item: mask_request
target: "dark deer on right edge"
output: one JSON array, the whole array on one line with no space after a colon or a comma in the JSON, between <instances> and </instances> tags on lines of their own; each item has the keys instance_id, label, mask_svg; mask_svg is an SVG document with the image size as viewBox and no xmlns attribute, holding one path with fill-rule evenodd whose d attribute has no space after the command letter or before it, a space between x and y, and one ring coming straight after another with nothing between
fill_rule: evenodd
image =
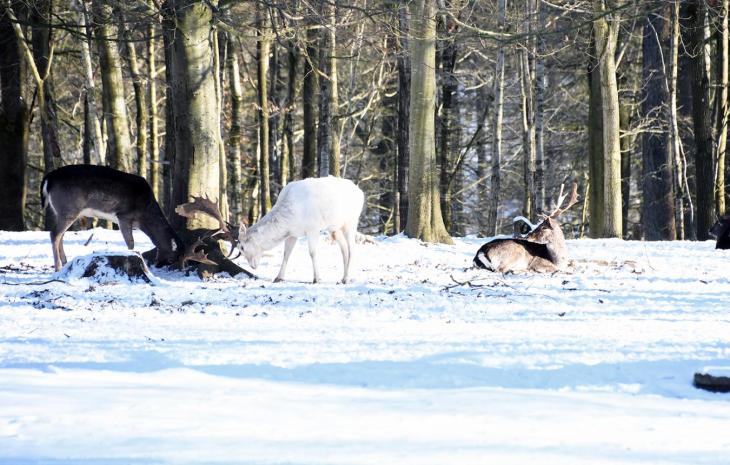
<instances>
[{"instance_id":1,"label":"dark deer on right edge","mask_svg":"<svg viewBox=\"0 0 730 465\"><path fill-rule=\"evenodd\" d=\"M498 272L530 271L541 272L551 272L563 270L568 263L567 249L563 232L557 218L577 202L578 198L577 189L577 184L574 183L570 197L566 206L562 207L568 193L564 194L562 186L554 211L544 217L542 221L525 236L521 238L501 239L495 239L483 245L478 251L473 261L475 266Z\"/></svg>"},{"instance_id":2,"label":"dark deer on right edge","mask_svg":"<svg viewBox=\"0 0 730 465\"><path fill-rule=\"evenodd\" d=\"M716 238L716 249L730 249L730 216L723 216L718 219L709 231L710 236Z\"/></svg>"}]
</instances>

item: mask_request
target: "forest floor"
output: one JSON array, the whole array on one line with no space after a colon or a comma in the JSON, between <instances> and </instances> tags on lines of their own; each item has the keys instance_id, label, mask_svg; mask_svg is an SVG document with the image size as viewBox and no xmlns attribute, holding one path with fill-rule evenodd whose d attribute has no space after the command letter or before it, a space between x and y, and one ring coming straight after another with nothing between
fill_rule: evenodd
<instances>
[{"instance_id":1,"label":"forest floor","mask_svg":"<svg viewBox=\"0 0 730 465\"><path fill-rule=\"evenodd\" d=\"M713 242L625 242L617 240L568 240L573 270L551 275L501 275L471 268L472 257L484 239L457 239L455 245L428 245L401 237L376 239L375 243L357 245L351 284L335 284L342 274L338 246L321 240L319 255L323 284L310 285L312 271L306 245L300 241L291 257L287 282L273 283L281 260L282 246L264 255L256 280L223 276L205 281L179 272L151 269L156 278L151 285L117 278L77 278L68 273L53 274L50 242L46 232L0 233L0 464L330 464L334 465L483 464L730 464L730 395L701 391L692 386L694 372L730 366L730 252L714 250ZM67 233L65 243L69 259L96 251L125 250L119 231L96 230L86 246L91 231ZM137 251L151 247L147 237L137 234Z\"/></svg>"}]
</instances>

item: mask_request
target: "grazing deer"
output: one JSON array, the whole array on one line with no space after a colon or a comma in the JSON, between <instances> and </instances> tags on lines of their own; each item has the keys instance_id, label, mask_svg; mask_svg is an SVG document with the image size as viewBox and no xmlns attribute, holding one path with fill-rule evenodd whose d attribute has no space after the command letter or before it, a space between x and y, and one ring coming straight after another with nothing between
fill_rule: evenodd
<instances>
[{"instance_id":1,"label":"grazing deer","mask_svg":"<svg viewBox=\"0 0 730 465\"><path fill-rule=\"evenodd\" d=\"M523 271L552 272L564 269L568 260L565 240L561 227L556 218L577 202L577 184L574 184L567 206L560 208L568 194L563 195L562 185L555 210L544 218L541 222L522 238L496 239L484 244L478 251L473 260L475 266L498 272Z\"/></svg>"},{"instance_id":2,"label":"grazing deer","mask_svg":"<svg viewBox=\"0 0 730 465\"><path fill-rule=\"evenodd\" d=\"M285 242L284 255L280 270L275 281L280 281L284 279L287 262L298 237L307 236L313 268L313 283L320 282L316 258L316 247L321 229L329 231L340 247L343 259L344 271L342 282L347 282L355 241L359 219L364 202L364 194L354 183L348 180L331 176L324 178L311 178L289 183L282 190L273 208L255 224L249 228L242 224L239 226L238 246L252 267L256 268L264 251L272 248L281 242Z\"/></svg>"},{"instance_id":3,"label":"grazing deer","mask_svg":"<svg viewBox=\"0 0 730 465\"><path fill-rule=\"evenodd\" d=\"M716 238L716 249L730 249L730 216L723 216L716 221L709 231L710 236Z\"/></svg>"},{"instance_id":4,"label":"grazing deer","mask_svg":"<svg viewBox=\"0 0 730 465\"><path fill-rule=\"evenodd\" d=\"M175 262L182 252L183 244L168 222L155 198L150 186L144 178L103 166L83 165L68 165L52 171L45 176L41 184L41 194L42 202L47 214L52 214L55 220L50 232L54 258L54 267L57 272L67 261L62 242L64 233L80 217L92 217L105 219L117 223L126 244L130 250L134 248L132 229L139 228L150 238L157 248L156 264L163 265Z\"/></svg>"}]
</instances>

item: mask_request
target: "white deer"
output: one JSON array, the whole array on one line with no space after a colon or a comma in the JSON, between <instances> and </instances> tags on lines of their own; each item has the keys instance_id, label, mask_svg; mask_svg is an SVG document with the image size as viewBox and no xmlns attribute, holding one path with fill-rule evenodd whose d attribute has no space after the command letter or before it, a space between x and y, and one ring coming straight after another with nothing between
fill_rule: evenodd
<instances>
[{"instance_id":1,"label":"white deer","mask_svg":"<svg viewBox=\"0 0 730 465\"><path fill-rule=\"evenodd\" d=\"M347 282L353 251L359 218L364 204L364 194L352 181L331 176L324 178L310 178L290 183L284 187L272 209L254 225L249 228L242 224L239 226L238 246L252 267L256 268L263 252L285 241L284 255L280 270L274 282L283 281L288 260L298 237L306 236L313 267L313 283L320 281L316 257L316 248L320 232L327 229L338 244L342 253L344 269L342 284Z\"/></svg>"}]
</instances>

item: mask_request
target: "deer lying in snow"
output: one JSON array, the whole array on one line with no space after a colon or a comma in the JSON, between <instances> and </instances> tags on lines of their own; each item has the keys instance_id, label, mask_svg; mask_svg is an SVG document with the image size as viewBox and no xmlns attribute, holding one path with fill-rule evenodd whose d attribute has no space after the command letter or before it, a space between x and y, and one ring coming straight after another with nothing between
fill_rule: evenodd
<instances>
[{"instance_id":1,"label":"deer lying in snow","mask_svg":"<svg viewBox=\"0 0 730 465\"><path fill-rule=\"evenodd\" d=\"M555 210L544 218L541 222L522 238L496 239L484 244L478 251L473 261L475 266L498 272L523 271L552 272L564 269L568 260L565 240L561 227L556 218L577 202L577 184L574 183L570 199L565 207L561 208L567 194L563 195L562 186Z\"/></svg>"},{"instance_id":2,"label":"deer lying in snow","mask_svg":"<svg viewBox=\"0 0 730 465\"><path fill-rule=\"evenodd\" d=\"M285 241L284 256L276 282L284 279L287 262L298 237L307 236L313 268L313 283L320 282L316 259L316 247L321 229L329 231L340 247L343 259L344 271L342 282L347 282L359 219L364 202L364 194L355 184L348 180L330 176L325 178L311 178L289 183L282 190L273 208L258 222L249 228L241 223L238 236L238 246L252 267L256 268L263 252Z\"/></svg>"},{"instance_id":3,"label":"deer lying in snow","mask_svg":"<svg viewBox=\"0 0 730 465\"><path fill-rule=\"evenodd\" d=\"M130 250L134 248L132 229L139 228L150 238L157 248L156 264L168 264L176 261L182 251L183 244L168 222L155 198L150 186L144 178L102 166L84 165L68 165L48 173L43 179L41 186L42 204L48 214L52 214L55 220L50 232L54 258L54 267L57 272L67 261L62 242L64 233L79 217L94 217L110 220L118 224L126 245Z\"/></svg>"}]
</instances>

